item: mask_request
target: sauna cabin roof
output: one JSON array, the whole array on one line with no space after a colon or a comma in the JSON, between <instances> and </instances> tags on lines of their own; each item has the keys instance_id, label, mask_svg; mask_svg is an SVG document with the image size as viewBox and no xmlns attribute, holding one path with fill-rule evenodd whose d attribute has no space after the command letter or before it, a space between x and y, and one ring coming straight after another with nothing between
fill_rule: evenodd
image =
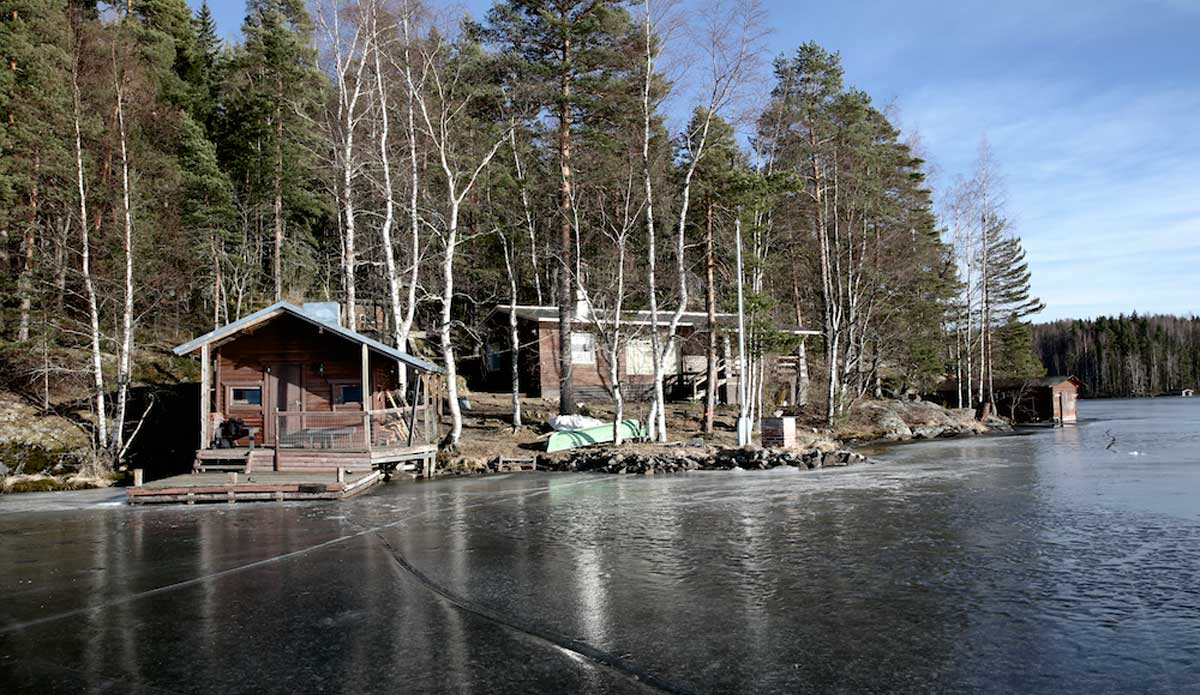
<instances>
[{"instance_id":1,"label":"sauna cabin roof","mask_svg":"<svg viewBox=\"0 0 1200 695\"><path fill-rule=\"evenodd\" d=\"M321 320L294 305L284 301L280 301L174 348L174 353L181 356L188 354L205 345L226 340L241 332L284 315L291 315L357 344L364 345L377 353L404 363L418 370L430 372L440 372L439 368L433 364L339 325Z\"/></svg>"}]
</instances>

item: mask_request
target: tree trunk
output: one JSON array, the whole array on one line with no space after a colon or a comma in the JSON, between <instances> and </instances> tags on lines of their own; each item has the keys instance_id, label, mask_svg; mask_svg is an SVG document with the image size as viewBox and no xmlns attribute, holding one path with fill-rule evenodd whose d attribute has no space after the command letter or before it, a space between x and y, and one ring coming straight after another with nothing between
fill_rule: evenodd
<instances>
[{"instance_id":1,"label":"tree trunk","mask_svg":"<svg viewBox=\"0 0 1200 695\"><path fill-rule=\"evenodd\" d=\"M512 416L512 427L514 431L518 430L522 425L519 354L520 344L517 311L517 285L513 264L507 239L501 236L502 247L509 284L510 297L509 312L510 364Z\"/></svg>"},{"instance_id":2,"label":"tree trunk","mask_svg":"<svg viewBox=\"0 0 1200 695\"><path fill-rule=\"evenodd\" d=\"M282 261L283 239L284 241L282 187L283 165L282 145L283 133L281 102L283 98L283 88L281 79L277 79L274 112L274 118L275 134L274 138L273 205L274 229L273 250L273 274L274 294L275 302L283 299Z\"/></svg>"},{"instance_id":3,"label":"tree trunk","mask_svg":"<svg viewBox=\"0 0 1200 695\"><path fill-rule=\"evenodd\" d=\"M40 171L40 154L35 152L29 201L30 212L22 241L22 264L18 282L18 291L20 302L17 342L25 342L29 340L30 317L32 298L32 280L36 243L36 231L38 223L38 198Z\"/></svg>"},{"instance_id":4,"label":"tree trunk","mask_svg":"<svg viewBox=\"0 0 1200 695\"><path fill-rule=\"evenodd\" d=\"M740 210L735 220L735 234L737 293L738 343L738 397L739 415L737 425L737 446L746 446L750 444L750 435L751 429L748 410L749 395L747 388L747 360L745 338L745 306Z\"/></svg>"},{"instance_id":5,"label":"tree trunk","mask_svg":"<svg viewBox=\"0 0 1200 695\"><path fill-rule=\"evenodd\" d=\"M394 223L394 194L392 184L388 142L390 135L387 96L382 71L378 39L375 44L374 56L376 87L380 103L380 126L378 143L385 202L385 216L380 231L384 254L386 279L388 284L389 307L392 319L393 341L396 348L402 351L407 351L402 330L404 320L400 297L400 286L391 231ZM400 373L404 374L406 370L401 368ZM406 381L401 375L402 384Z\"/></svg>"},{"instance_id":6,"label":"tree trunk","mask_svg":"<svg viewBox=\"0 0 1200 695\"><path fill-rule=\"evenodd\" d=\"M447 384L447 396L451 413L451 428L444 441L444 445L453 450L461 439L462 423L461 407L458 398L456 362L451 337L451 311L454 288L453 265L456 251L459 205L451 191L452 199L448 223L445 252L442 265L443 279L442 305L439 328L440 342Z\"/></svg>"},{"instance_id":7,"label":"tree trunk","mask_svg":"<svg viewBox=\"0 0 1200 695\"><path fill-rule=\"evenodd\" d=\"M558 121L558 149L561 177L559 208L560 220L559 250L560 254L559 287L559 365L560 373L559 396L559 412L563 415L574 415L577 409L572 377L572 332L575 295L572 277L573 255L573 245L571 223L573 218L571 181L570 102L572 46L569 36L562 45ZM563 4L561 18L564 24L568 23L567 4Z\"/></svg>"},{"instance_id":8,"label":"tree trunk","mask_svg":"<svg viewBox=\"0 0 1200 695\"><path fill-rule=\"evenodd\" d=\"M78 66L76 61L72 66L74 148L80 219L81 243L81 273L88 302L90 329L92 366L96 422L96 441L98 449L102 452L108 445L107 418L99 320L99 308L90 266L89 214L87 204L81 130L82 108L78 83ZM96 457L97 463L103 457Z\"/></svg>"},{"instance_id":9,"label":"tree trunk","mask_svg":"<svg viewBox=\"0 0 1200 695\"><path fill-rule=\"evenodd\" d=\"M809 398L810 378L807 361L806 340L802 334L797 347L796 384L796 392L793 399L796 406L807 406ZM799 287L797 264L793 263L791 275L794 308L796 324L798 329L803 329L803 311L801 305L801 297Z\"/></svg>"},{"instance_id":10,"label":"tree trunk","mask_svg":"<svg viewBox=\"0 0 1200 695\"><path fill-rule=\"evenodd\" d=\"M221 323L220 318L220 312L222 301L222 279L220 259L218 248L218 230L213 229L210 233L210 247L213 272L213 309L212 322L214 330L220 327Z\"/></svg>"},{"instance_id":11,"label":"tree trunk","mask_svg":"<svg viewBox=\"0 0 1200 695\"><path fill-rule=\"evenodd\" d=\"M706 196L705 252L706 264L706 292L705 296L708 327L708 334L706 358L706 385L703 431L706 435L714 432L714 418L718 377L717 352L717 336L714 238L713 224L714 220L714 202L710 192Z\"/></svg>"},{"instance_id":12,"label":"tree trunk","mask_svg":"<svg viewBox=\"0 0 1200 695\"><path fill-rule=\"evenodd\" d=\"M404 317L397 335L398 349L407 351L409 336L415 315L417 286L419 278L420 235L419 202L419 187L420 183L417 144L418 133L416 125L417 88L413 78L411 65L410 9L406 1L402 14L402 26L405 44L404 52L407 93L407 131L409 150L410 186L408 203L411 263L409 270L408 293ZM402 382L405 375L402 371Z\"/></svg>"},{"instance_id":13,"label":"tree trunk","mask_svg":"<svg viewBox=\"0 0 1200 695\"><path fill-rule=\"evenodd\" d=\"M538 260L536 230L529 202L524 172L517 148L516 131L515 126L510 133L510 142L512 150L515 171L520 192L520 198L530 244L530 254L531 266L535 287L535 294L537 303L540 307L543 302L540 267Z\"/></svg>"},{"instance_id":14,"label":"tree trunk","mask_svg":"<svg viewBox=\"0 0 1200 695\"><path fill-rule=\"evenodd\" d=\"M122 190L124 277L121 343L118 358L117 387L117 400L112 431L112 447L110 452L114 459L114 464L119 464L125 448L124 429L127 407L133 337L134 286L133 275L133 232L127 144L127 133L124 118L124 87L119 76L116 88L117 117L122 173ZM114 52L114 70L116 65Z\"/></svg>"}]
</instances>

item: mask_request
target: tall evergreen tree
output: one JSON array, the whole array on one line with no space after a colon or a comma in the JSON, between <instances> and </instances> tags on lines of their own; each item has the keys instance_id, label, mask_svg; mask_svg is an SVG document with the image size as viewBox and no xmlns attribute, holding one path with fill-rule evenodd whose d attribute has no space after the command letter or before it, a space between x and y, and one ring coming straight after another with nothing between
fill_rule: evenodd
<instances>
[{"instance_id":1,"label":"tall evergreen tree","mask_svg":"<svg viewBox=\"0 0 1200 695\"><path fill-rule=\"evenodd\" d=\"M560 179L558 203L558 255L559 269L557 287L559 314L559 407L562 414L575 414L576 406L572 377L572 330L576 297L574 271L573 204L572 134L588 113L602 105L608 81L622 63L621 49L629 40L633 28L623 0L501 0L489 10L484 36L502 46L515 62L521 98L540 104L552 114L557 124L556 147Z\"/></svg>"},{"instance_id":2,"label":"tall evergreen tree","mask_svg":"<svg viewBox=\"0 0 1200 695\"><path fill-rule=\"evenodd\" d=\"M68 166L66 115L70 110L67 16L62 6L50 0L5 0L0 3L0 54L5 62L0 73L0 257L0 295L6 299L0 305L0 332L10 322L13 299L18 307L13 337L22 341L29 339L36 256L46 222L45 209L62 202L58 185Z\"/></svg>"},{"instance_id":3,"label":"tall evergreen tree","mask_svg":"<svg viewBox=\"0 0 1200 695\"><path fill-rule=\"evenodd\" d=\"M313 154L319 150L315 116L328 85L317 69L312 42L313 25L302 0L250 0L242 28L244 43L231 58L223 93L224 109L216 137L220 159L236 185L241 204L257 234L269 237L268 277L271 296L280 300L290 286L302 292L307 284L305 269L314 262L319 224L328 214L321 192L319 173Z\"/></svg>"}]
</instances>

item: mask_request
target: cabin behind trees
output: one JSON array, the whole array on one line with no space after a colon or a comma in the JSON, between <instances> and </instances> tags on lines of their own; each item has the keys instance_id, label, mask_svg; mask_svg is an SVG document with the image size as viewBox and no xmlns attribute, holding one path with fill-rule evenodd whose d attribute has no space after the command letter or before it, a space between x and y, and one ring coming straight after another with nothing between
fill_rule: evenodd
<instances>
[{"instance_id":1,"label":"cabin behind trees","mask_svg":"<svg viewBox=\"0 0 1200 695\"><path fill-rule=\"evenodd\" d=\"M520 388L524 395L558 400L560 391L559 339L559 309L554 306L517 306L514 312L508 305L498 305L486 325L482 372L486 391L502 391L511 388L511 366L510 313L515 313L519 338L518 365ZM666 398L678 400L702 399L707 389L708 314L701 312L683 312L664 362ZM624 398L633 401L653 399L654 374L651 330L657 330L665 344L672 312L661 311L654 329L649 311L623 312L621 345L616 347L618 373ZM599 402L611 400L613 384L610 371L611 347L606 345L597 322L590 320L587 306L581 303L571 330L572 358L571 379L578 402ZM717 347L717 401L737 404L738 380L736 345L737 316L728 312L715 315L720 332ZM819 333L787 326L780 331L803 337Z\"/></svg>"},{"instance_id":2,"label":"cabin behind trees","mask_svg":"<svg viewBox=\"0 0 1200 695\"><path fill-rule=\"evenodd\" d=\"M337 306L307 305L303 309L285 302L279 302L175 348L176 355L199 353L201 362L201 433L195 461L195 470L351 471L412 461L427 464L436 455L438 401L437 366L336 324Z\"/></svg>"}]
</instances>

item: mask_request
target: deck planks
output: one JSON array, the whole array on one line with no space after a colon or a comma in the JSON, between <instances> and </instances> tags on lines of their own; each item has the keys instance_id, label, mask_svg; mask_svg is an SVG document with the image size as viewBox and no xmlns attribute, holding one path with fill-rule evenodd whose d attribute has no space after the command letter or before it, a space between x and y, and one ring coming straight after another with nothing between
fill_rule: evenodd
<instances>
[{"instance_id":1,"label":"deck planks","mask_svg":"<svg viewBox=\"0 0 1200 695\"><path fill-rule=\"evenodd\" d=\"M344 472L343 482L339 482L337 472L268 472L244 474L214 473L195 473L165 478L127 489L127 498L130 504L183 503L230 503L254 501L329 500L342 499L362 493L382 481L384 475L379 471Z\"/></svg>"}]
</instances>

